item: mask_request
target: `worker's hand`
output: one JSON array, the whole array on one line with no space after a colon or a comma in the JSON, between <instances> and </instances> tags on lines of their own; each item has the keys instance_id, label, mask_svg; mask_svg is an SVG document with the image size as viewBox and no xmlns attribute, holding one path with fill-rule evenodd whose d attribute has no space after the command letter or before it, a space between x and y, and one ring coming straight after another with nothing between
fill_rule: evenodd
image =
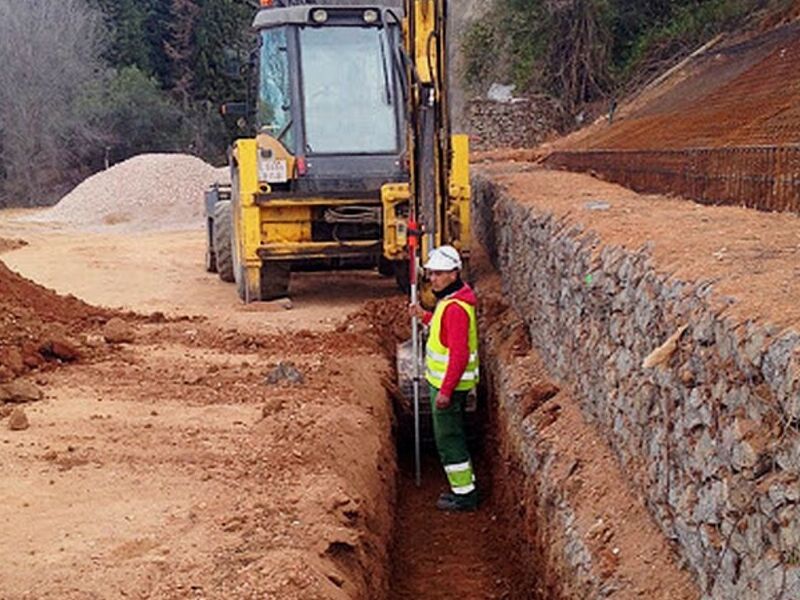
<instances>
[{"instance_id":1,"label":"worker's hand","mask_svg":"<svg viewBox=\"0 0 800 600\"><path fill-rule=\"evenodd\" d=\"M408 313L411 318L415 317L421 320L424 319L426 312L418 303L414 303L409 305Z\"/></svg>"},{"instance_id":2,"label":"worker's hand","mask_svg":"<svg viewBox=\"0 0 800 600\"><path fill-rule=\"evenodd\" d=\"M444 410L450 407L451 403L451 399L450 397L439 392L436 397L436 401L435 401L437 409Z\"/></svg>"}]
</instances>

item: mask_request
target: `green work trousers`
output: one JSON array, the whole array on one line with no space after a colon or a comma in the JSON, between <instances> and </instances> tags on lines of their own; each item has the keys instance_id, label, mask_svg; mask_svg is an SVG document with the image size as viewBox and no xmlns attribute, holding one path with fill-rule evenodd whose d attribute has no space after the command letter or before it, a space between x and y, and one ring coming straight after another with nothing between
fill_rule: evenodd
<instances>
[{"instance_id":1,"label":"green work trousers","mask_svg":"<svg viewBox=\"0 0 800 600\"><path fill-rule=\"evenodd\" d=\"M459 495L465 495L475 490L475 478L467 445L464 424L464 413L468 392L462 391L457 391L452 394L450 406L446 409L437 409L435 400L439 391L436 387L430 386L430 394L434 437L439 455L453 493Z\"/></svg>"}]
</instances>

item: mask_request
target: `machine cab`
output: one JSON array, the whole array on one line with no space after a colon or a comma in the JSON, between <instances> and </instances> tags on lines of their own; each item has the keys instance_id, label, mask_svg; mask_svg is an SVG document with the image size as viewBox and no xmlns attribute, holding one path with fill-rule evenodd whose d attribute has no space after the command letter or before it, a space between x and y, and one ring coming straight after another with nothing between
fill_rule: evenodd
<instances>
[{"instance_id":1,"label":"machine cab","mask_svg":"<svg viewBox=\"0 0 800 600\"><path fill-rule=\"evenodd\" d=\"M401 32L402 8L376 4L358 6L357 1L349 4L317 3L263 8L256 16L254 26L259 36L259 62L255 112L257 130L277 140L295 159L295 174L264 173L276 189L308 194L376 195L384 183L406 181L404 101L396 64Z\"/></svg>"}]
</instances>

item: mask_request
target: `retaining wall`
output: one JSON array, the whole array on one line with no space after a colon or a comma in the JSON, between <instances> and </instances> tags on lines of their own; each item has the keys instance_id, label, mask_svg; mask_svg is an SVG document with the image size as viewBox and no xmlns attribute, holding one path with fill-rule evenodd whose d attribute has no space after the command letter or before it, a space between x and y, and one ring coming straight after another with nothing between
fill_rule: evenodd
<instances>
[{"instance_id":1,"label":"retaining wall","mask_svg":"<svg viewBox=\"0 0 800 600\"><path fill-rule=\"evenodd\" d=\"M595 236L528 205L524 207L480 174L474 181L474 230L502 275L505 294L525 322L532 342L555 377L570 383L585 417L598 425L626 475L665 535L673 541L708 598L800 598L800 486L798 480L800 457L800 336L797 331L778 331L766 325L736 322L724 316L722 299L715 298L710 282L675 281L657 270L646 247L636 252L606 246ZM664 363L647 369L642 363L670 337L676 340L674 353L663 347Z\"/></svg>"},{"instance_id":2,"label":"retaining wall","mask_svg":"<svg viewBox=\"0 0 800 600\"><path fill-rule=\"evenodd\" d=\"M509 542L509 559L520 565L521 579L514 597L535 600L583 599L612 597L621 600L645 597L654 600L698 600L700 593L689 572L680 568L674 552L628 484L611 451L596 428L585 420L569 389L561 389L552 382L537 353L530 348L524 323L497 291L479 278L481 349L484 380L488 391L490 439L498 456L494 461L493 486L516 534Z\"/></svg>"},{"instance_id":3,"label":"retaining wall","mask_svg":"<svg viewBox=\"0 0 800 600\"><path fill-rule=\"evenodd\" d=\"M466 114L467 128L470 134L470 143L473 150L487 150L500 147L509 148L530 148L539 145L554 131L558 115L558 111L552 100L542 97L538 98L519 98L511 102L499 102L482 99L470 99L466 105Z\"/></svg>"}]
</instances>

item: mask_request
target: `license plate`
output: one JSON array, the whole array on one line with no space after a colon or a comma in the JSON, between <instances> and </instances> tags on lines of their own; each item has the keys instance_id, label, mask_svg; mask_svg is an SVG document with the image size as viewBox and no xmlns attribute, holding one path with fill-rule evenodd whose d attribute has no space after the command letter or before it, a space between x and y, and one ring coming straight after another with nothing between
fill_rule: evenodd
<instances>
[{"instance_id":1,"label":"license plate","mask_svg":"<svg viewBox=\"0 0 800 600\"><path fill-rule=\"evenodd\" d=\"M288 181L287 172L287 161L283 160L262 160L260 163L259 179L271 183L282 183Z\"/></svg>"}]
</instances>

